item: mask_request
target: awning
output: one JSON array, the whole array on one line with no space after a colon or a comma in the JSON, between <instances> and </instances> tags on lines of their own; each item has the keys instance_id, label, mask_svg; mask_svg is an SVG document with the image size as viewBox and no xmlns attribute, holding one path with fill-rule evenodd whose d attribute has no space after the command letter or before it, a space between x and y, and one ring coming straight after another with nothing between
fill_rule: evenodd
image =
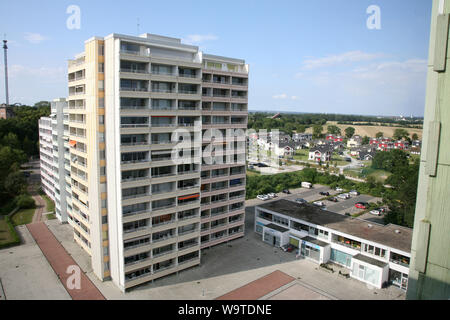
<instances>
[{"instance_id":1,"label":"awning","mask_svg":"<svg viewBox=\"0 0 450 320\"><path fill-rule=\"evenodd\" d=\"M187 196L181 197L179 197L178 200L185 200L194 198L198 198L199 196L199 194L196 194Z\"/></svg>"},{"instance_id":2,"label":"awning","mask_svg":"<svg viewBox=\"0 0 450 320\"><path fill-rule=\"evenodd\" d=\"M73 140L70 140L69 143L70 146L73 147L75 146L77 142Z\"/></svg>"}]
</instances>

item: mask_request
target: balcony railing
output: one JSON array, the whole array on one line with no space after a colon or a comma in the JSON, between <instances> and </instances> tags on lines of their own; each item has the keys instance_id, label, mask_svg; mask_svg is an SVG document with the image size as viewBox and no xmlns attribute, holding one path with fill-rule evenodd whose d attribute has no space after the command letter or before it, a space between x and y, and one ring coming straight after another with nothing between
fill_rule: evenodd
<instances>
[{"instance_id":1,"label":"balcony railing","mask_svg":"<svg viewBox=\"0 0 450 320\"><path fill-rule=\"evenodd\" d=\"M162 89L152 88L152 92L163 93L175 93L175 91L173 90L166 89Z\"/></svg>"},{"instance_id":2,"label":"balcony railing","mask_svg":"<svg viewBox=\"0 0 450 320\"><path fill-rule=\"evenodd\" d=\"M147 257L147 258L136 260L126 263L125 262L125 266L129 266L134 265L139 263L144 262L151 260L151 257Z\"/></svg>"},{"instance_id":3,"label":"balcony railing","mask_svg":"<svg viewBox=\"0 0 450 320\"><path fill-rule=\"evenodd\" d=\"M136 163L143 162L147 162L150 160L148 159L135 159L133 160L122 160L121 163L122 164Z\"/></svg>"},{"instance_id":4,"label":"balcony railing","mask_svg":"<svg viewBox=\"0 0 450 320\"><path fill-rule=\"evenodd\" d=\"M200 244L196 242L194 243L188 244L180 248L177 249L180 251L193 247L194 247L199 245Z\"/></svg>"},{"instance_id":5,"label":"balcony railing","mask_svg":"<svg viewBox=\"0 0 450 320\"><path fill-rule=\"evenodd\" d=\"M158 273L166 270L169 269L173 268L175 265L176 264L171 264L171 265L159 268L160 269L154 270L154 273Z\"/></svg>"},{"instance_id":6,"label":"balcony railing","mask_svg":"<svg viewBox=\"0 0 450 320\"><path fill-rule=\"evenodd\" d=\"M128 105L124 105L119 108L122 109L126 110L131 109L135 110L137 109L141 110L144 109L149 109L149 107L147 106L138 106Z\"/></svg>"},{"instance_id":7,"label":"balcony railing","mask_svg":"<svg viewBox=\"0 0 450 320\"><path fill-rule=\"evenodd\" d=\"M155 207L151 210L156 211L172 208L177 206L176 205L175 203L174 203L173 204L157 207Z\"/></svg>"},{"instance_id":8,"label":"balcony railing","mask_svg":"<svg viewBox=\"0 0 450 320\"><path fill-rule=\"evenodd\" d=\"M125 233L130 233L140 231L148 228L148 226L143 226L141 227L129 229L122 231Z\"/></svg>"},{"instance_id":9,"label":"balcony railing","mask_svg":"<svg viewBox=\"0 0 450 320\"><path fill-rule=\"evenodd\" d=\"M136 69L126 68L122 68L121 67L120 72L137 73L147 74L150 73L146 70L144 69Z\"/></svg>"},{"instance_id":10,"label":"balcony railing","mask_svg":"<svg viewBox=\"0 0 450 320\"><path fill-rule=\"evenodd\" d=\"M140 128L149 127L149 124L147 123L144 123L140 124L121 124L120 127L123 128Z\"/></svg>"},{"instance_id":11,"label":"balcony railing","mask_svg":"<svg viewBox=\"0 0 450 320\"><path fill-rule=\"evenodd\" d=\"M141 197L149 196L152 194L146 193L141 193L139 194L135 194L122 196L122 200L131 199Z\"/></svg>"},{"instance_id":12,"label":"balcony railing","mask_svg":"<svg viewBox=\"0 0 450 320\"><path fill-rule=\"evenodd\" d=\"M197 75L193 74L189 74L179 73L178 76L180 77L193 78L197 78Z\"/></svg>"},{"instance_id":13,"label":"balcony railing","mask_svg":"<svg viewBox=\"0 0 450 320\"><path fill-rule=\"evenodd\" d=\"M178 90L178 93L185 94L198 94L198 91L196 90Z\"/></svg>"},{"instance_id":14,"label":"balcony railing","mask_svg":"<svg viewBox=\"0 0 450 320\"><path fill-rule=\"evenodd\" d=\"M147 176L142 176L138 177L132 177L122 178L121 182L125 182L140 181L147 179L149 179L149 177Z\"/></svg>"},{"instance_id":15,"label":"balcony railing","mask_svg":"<svg viewBox=\"0 0 450 320\"><path fill-rule=\"evenodd\" d=\"M198 260L199 259L198 255L197 257L195 257L181 261L182 262L178 262L178 266L179 265L185 264L191 262L195 260Z\"/></svg>"},{"instance_id":16,"label":"balcony railing","mask_svg":"<svg viewBox=\"0 0 450 320\"><path fill-rule=\"evenodd\" d=\"M138 88L124 87L120 87L120 91L125 91L142 92L148 92L148 88Z\"/></svg>"},{"instance_id":17,"label":"balcony railing","mask_svg":"<svg viewBox=\"0 0 450 320\"><path fill-rule=\"evenodd\" d=\"M176 251L174 249L170 249L172 250L169 250L157 253L152 255L153 258L156 258L161 256L170 254Z\"/></svg>"},{"instance_id":18,"label":"balcony railing","mask_svg":"<svg viewBox=\"0 0 450 320\"><path fill-rule=\"evenodd\" d=\"M125 217L141 214L145 213L149 213L151 212L148 208L147 210L143 210L126 213L123 213L123 217Z\"/></svg>"},{"instance_id":19,"label":"balcony railing","mask_svg":"<svg viewBox=\"0 0 450 320\"><path fill-rule=\"evenodd\" d=\"M155 224L152 223L152 227L157 227L169 224L175 223L177 221L174 219L170 219L172 220L162 221L164 222L159 222Z\"/></svg>"},{"instance_id":20,"label":"balcony railing","mask_svg":"<svg viewBox=\"0 0 450 320\"><path fill-rule=\"evenodd\" d=\"M171 235L165 235L157 239L153 239L152 242L155 243L161 242L175 237L175 235L173 234Z\"/></svg>"}]
</instances>

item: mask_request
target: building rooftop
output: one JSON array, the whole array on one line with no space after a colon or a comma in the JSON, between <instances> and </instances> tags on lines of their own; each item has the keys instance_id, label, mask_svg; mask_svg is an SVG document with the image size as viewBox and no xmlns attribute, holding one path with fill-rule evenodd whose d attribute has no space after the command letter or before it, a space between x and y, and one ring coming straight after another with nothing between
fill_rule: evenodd
<instances>
[{"instance_id":1,"label":"building rooftop","mask_svg":"<svg viewBox=\"0 0 450 320\"><path fill-rule=\"evenodd\" d=\"M392 224L384 225L377 224L372 222L357 218L348 217L340 214L322 209L310 204L301 204L283 199L259 205L258 207L265 209L321 226L377 243L409 253L411 251L412 229Z\"/></svg>"},{"instance_id":2,"label":"building rooftop","mask_svg":"<svg viewBox=\"0 0 450 320\"><path fill-rule=\"evenodd\" d=\"M284 233L284 232L288 232L290 230L288 229L275 224L271 223L264 226L274 230Z\"/></svg>"},{"instance_id":3,"label":"building rooftop","mask_svg":"<svg viewBox=\"0 0 450 320\"><path fill-rule=\"evenodd\" d=\"M354 259L362 261L382 268L386 266L388 264L386 263L381 261L361 254L357 254L351 258Z\"/></svg>"}]
</instances>

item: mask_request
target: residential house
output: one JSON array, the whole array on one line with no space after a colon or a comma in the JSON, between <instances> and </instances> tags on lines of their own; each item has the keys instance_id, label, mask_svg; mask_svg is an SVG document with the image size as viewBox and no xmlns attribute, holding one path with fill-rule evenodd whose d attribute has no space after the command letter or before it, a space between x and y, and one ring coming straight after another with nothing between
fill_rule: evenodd
<instances>
[{"instance_id":1,"label":"residential house","mask_svg":"<svg viewBox=\"0 0 450 320\"><path fill-rule=\"evenodd\" d=\"M331 161L332 150L334 150L329 146L331 145L321 145L323 146L318 145L310 149L308 160L313 160L317 162L321 161L323 162L327 161Z\"/></svg>"}]
</instances>

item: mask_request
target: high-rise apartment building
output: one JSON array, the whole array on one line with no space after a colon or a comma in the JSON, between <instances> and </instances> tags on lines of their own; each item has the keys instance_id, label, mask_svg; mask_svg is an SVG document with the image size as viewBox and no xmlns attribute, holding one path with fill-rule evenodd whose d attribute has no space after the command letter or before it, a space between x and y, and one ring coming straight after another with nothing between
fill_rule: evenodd
<instances>
[{"instance_id":1,"label":"high-rise apartment building","mask_svg":"<svg viewBox=\"0 0 450 320\"><path fill-rule=\"evenodd\" d=\"M41 117L39 121L40 166L41 174L42 189L55 203L55 215L60 222L67 222L67 197L70 196L70 180L66 184L66 177L70 177L70 155L67 143L68 139L68 115L64 113L66 110L66 101L63 97L51 102L51 113L50 117Z\"/></svg>"},{"instance_id":2,"label":"high-rise apartment building","mask_svg":"<svg viewBox=\"0 0 450 320\"><path fill-rule=\"evenodd\" d=\"M200 264L201 249L242 236L244 231L245 169L245 133L247 122L248 67L242 60L204 54L195 46L183 44L179 39L147 34L138 37L112 34L104 38L95 37L85 41L85 51L69 61L68 78L69 94L67 103L70 156L70 196L67 203L68 222L74 227L74 239L90 254L94 273L102 280L110 278L122 290Z\"/></svg>"},{"instance_id":3,"label":"high-rise apartment building","mask_svg":"<svg viewBox=\"0 0 450 320\"><path fill-rule=\"evenodd\" d=\"M424 116L423 143L420 166L416 206L411 253L411 263L407 299L450 299L450 204L448 200L450 196L449 180L450 176L450 150L448 142L450 138L450 97L448 88L450 84L449 75L449 62L450 54L448 50L450 17L450 1L434 0L432 10L426 100L425 112Z\"/></svg>"}]
</instances>

